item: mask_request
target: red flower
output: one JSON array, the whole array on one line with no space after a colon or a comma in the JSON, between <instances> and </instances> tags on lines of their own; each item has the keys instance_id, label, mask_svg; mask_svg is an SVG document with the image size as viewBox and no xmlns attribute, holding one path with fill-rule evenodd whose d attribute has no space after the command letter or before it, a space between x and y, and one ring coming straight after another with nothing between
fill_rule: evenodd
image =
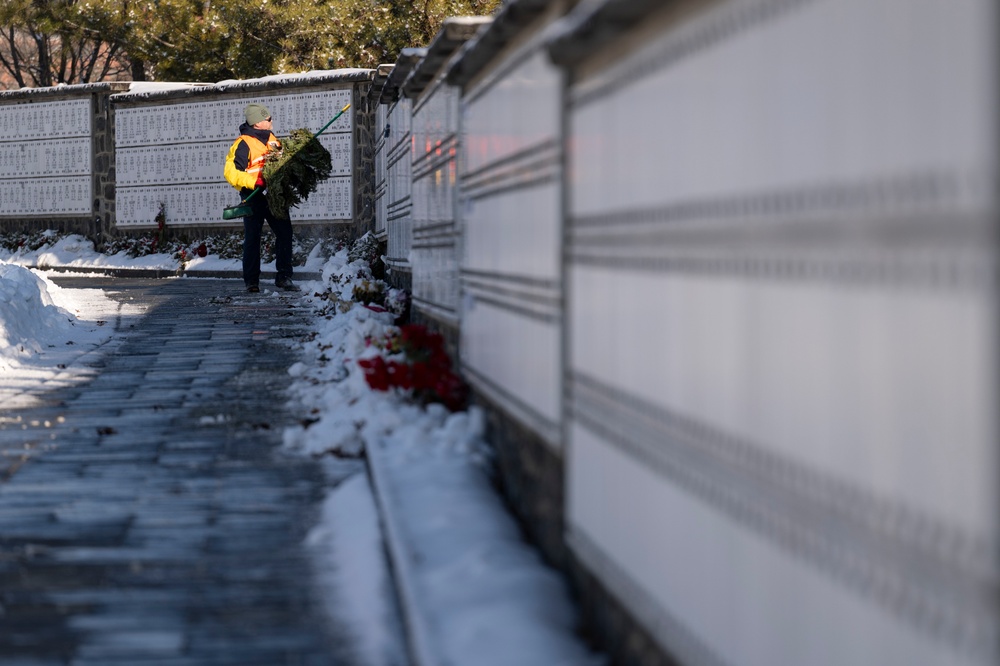
<instances>
[{"instance_id":1,"label":"red flower","mask_svg":"<svg viewBox=\"0 0 1000 666\"><path fill-rule=\"evenodd\" d=\"M415 389L422 390L426 390L431 388L434 384L435 374L427 364L422 362L417 362L412 365L413 375L413 384Z\"/></svg>"},{"instance_id":2,"label":"red flower","mask_svg":"<svg viewBox=\"0 0 1000 666\"><path fill-rule=\"evenodd\" d=\"M444 350L444 338L438 333L430 331L423 325L409 324L400 328L399 340L401 349L406 353L408 358L414 361L426 361L430 359L439 359L447 356Z\"/></svg>"},{"instance_id":3,"label":"red flower","mask_svg":"<svg viewBox=\"0 0 1000 666\"><path fill-rule=\"evenodd\" d=\"M387 354L403 352L404 360L385 360L382 356L358 361L359 365L364 371L368 385L375 390L388 390L393 387L413 391L412 397L421 403L440 402L453 411L461 409L466 402L467 390L461 378L452 371L451 360L446 351L443 336L420 325L408 325L400 328L398 333L386 336L384 347Z\"/></svg>"},{"instance_id":4,"label":"red flower","mask_svg":"<svg viewBox=\"0 0 1000 666\"><path fill-rule=\"evenodd\" d=\"M390 387L388 370L384 358L376 356L370 359L365 359L358 361L358 365L362 368L365 374L366 381L373 390L387 391Z\"/></svg>"},{"instance_id":5,"label":"red flower","mask_svg":"<svg viewBox=\"0 0 1000 666\"><path fill-rule=\"evenodd\" d=\"M393 360L387 363L387 369L390 382L391 385L407 390L413 388L413 375L410 365Z\"/></svg>"}]
</instances>

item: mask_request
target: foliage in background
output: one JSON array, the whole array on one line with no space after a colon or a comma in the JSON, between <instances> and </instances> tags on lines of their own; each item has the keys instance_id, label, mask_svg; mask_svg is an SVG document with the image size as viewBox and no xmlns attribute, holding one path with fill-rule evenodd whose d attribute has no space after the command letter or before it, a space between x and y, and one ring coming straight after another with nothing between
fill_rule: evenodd
<instances>
[{"instance_id":1,"label":"foliage in background","mask_svg":"<svg viewBox=\"0 0 1000 666\"><path fill-rule=\"evenodd\" d=\"M306 200L311 193L315 191L319 182L329 179L332 169L331 154L308 129L301 128L292 131L289 137L282 140L281 149L267 154L267 158L264 167L264 177L267 184L266 196L271 213L279 217L286 217L290 208Z\"/></svg>"},{"instance_id":2,"label":"foliage in background","mask_svg":"<svg viewBox=\"0 0 1000 666\"><path fill-rule=\"evenodd\" d=\"M0 82L6 81L6 87L46 87L61 83L85 83L129 78L131 65L123 53L121 44L97 31L82 25L72 10L73 2L45 0L5 0L0 5Z\"/></svg>"},{"instance_id":3,"label":"foliage in background","mask_svg":"<svg viewBox=\"0 0 1000 666\"><path fill-rule=\"evenodd\" d=\"M221 259L242 259L243 231L237 231L214 235L201 239L190 240L185 237L161 239L159 231L133 236L115 236L106 242L102 253L109 256L123 253L132 259L157 254L167 254L183 264L196 257L216 256ZM54 244L67 234L53 230L32 232L0 232L0 248L12 252L32 252ZM293 266L303 266L316 243L293 237ZM262 233L261 259L264 264L275 260L275 239L269 228L265 227ZM324 251L328 254L327 241L323 241Z\"/></svg>"},{"instance_id":4,"label":"foliage in background","mask_svg":"<svg viewBox=\"0 0 1000 666\"><path fill-rule=\"evenodd\" d=\"M273 0L259 4L222 0L5 0L0 7L0 66L11 78L6 87L25 87L119 79L203 82L261 77L266 75L348 67L369 67L394 62L401 48L428 45L447 16L490 15L498 9L502 0L318 0Z\"/></svg>"},{"instance_id":5,"label":"foliage in background","mask_svg":"<svg viewBox=\"0 0 1000 666\"><path fill-rule=\"evenodd\" d=\"M125 236L115 237L106 244L104 253L110 255L122 252L133 258L159 253L167 254L184 263L196 257L215 256L221 259L242 259L243 231L213 235L191 241L183 237L169 239L161 243L155 235ZM269 227L262 229L261 258L262 263L269 263L275 260L275 239ZM293 266L303 266L314 244L306 245L297 237L293 237Z\"/></svg>"},{"instance_id":6,"label":"foliage in background","mask_svg":"<svg viewBox=\"0 0 1000 666\"><path fill-rule=\"evenodd\" d=\"M55 242L63 236L54 230L47 230L43 231L21 232L16 231L0 233L0 247L10 252L14 253L19 251L32 252Z\"/></svg>"},{"instance_id":7,"label":"foliage in background","mask_svg":"<svg viewBox=\"0 0 1000 666\"><path fill-rule=\"evenodd\" d=\"M422 0L416 3L409 0L341 0L337 2L322 1L299 4L300 12L293 16L285 40L289 48L277 63L279 71L297 71L303 69L333 69L347 67L371 68L383 63L394 63L402 48L427 46L436 34L445 18L456 16L482 16L494 14L501 5L501 0Z\"/></svg>"}]
</instances>

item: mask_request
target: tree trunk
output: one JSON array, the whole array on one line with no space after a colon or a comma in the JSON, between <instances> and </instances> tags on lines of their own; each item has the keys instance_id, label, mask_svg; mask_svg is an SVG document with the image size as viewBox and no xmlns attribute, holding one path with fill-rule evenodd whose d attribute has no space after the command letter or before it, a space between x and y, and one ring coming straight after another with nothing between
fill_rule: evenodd
<instances>
[{"instance_id":1,"label":"tree trunk","mask_svg":"<svg viewBox=\"0 0 1000 666\"><path fill-rule=\"evenodd\" d=\"M17 32L14 27L7 27L4 32L5 49L9 55L9 60L5 57L3 52L0 52L0 63L3 67L13 78L19 88L25 87L25 82L22 70L20 55L17 44Z\"/></svg>"},{"instance_id":2,"label":"tree trunk","mask_svg":"<svg viewBox=\"0 0 1000 666\"><path fill-rule=\"evenodd\" d=\"M43 35L32 30L31 37L36 46L37 54L37 62L31 70L34 86L39 87L48 87L53 85L51 68L50 47L49 40L47 35Z\"/></svg>"},{"instance_id":3,"label":"tree trunk","mask_svg":"<svg viewBox=\"0 0 1000 666\"><path fill-rule=\"evenodd\" d=\"M146 81L145 66L143 59L136 57L131 57L130 55L131 71L132 81Z\"/></svg>"}]
</instances>

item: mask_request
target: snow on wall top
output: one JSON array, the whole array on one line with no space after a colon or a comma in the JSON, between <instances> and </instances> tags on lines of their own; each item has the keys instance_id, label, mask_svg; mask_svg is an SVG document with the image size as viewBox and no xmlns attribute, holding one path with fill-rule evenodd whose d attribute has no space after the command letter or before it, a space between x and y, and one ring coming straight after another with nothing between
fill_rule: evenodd
<instances>
[{"instance_id":1,"label":"snow on wall top","mask_svg":"<svg viewBox=\"0 0 1000 666\"><path fill-rule=\"evenodd\" d=\"M165 91L174 90L188 89L196 87L203 87L211 84L186 83L174 82L131 82L127 92L122 94L142 94Z\"/></svg>"},{"instance_id":2,"label":"snow on wall top","mask_svg":"<svg viewBox=\"0 0 1000 666\"><path fill-rule=\"evenodd\" d=\"M362 80L370 78L374 73L373 69L346 68L333 70L314 70L300 73L272 75L256 79L240 80L228 80L219 82L214 85L218 88L236 87L242 89L249 85L260 83L276 83L280 85L286 85L298 83L334 82Z\"/></svg>"},{"instance_id":3,"label":"snow on wall top","mask_svg":"<svg viewBox=\"0 0 1000 666\"><path fill-rule=\"evenodd\" d=\"M211 84L162 83L157 85L136 85L127 92L112 95L112 100L116 103L123 103L184 98L198 95L254 91L277 90L289 87L312 85L327 83L348 83L369 81L374 78L375 70L369 69L346 68L334 70L315 70L301 73L273 75L254 79L236 80L226 80Z\"/></svg>"},{"instance_id":4,"label":"snow on wall top","mask_svg":"<svg viewBox=\"0 0 1000 666\"><path fill-rule=\"evenodd\" d=\"M6 90L0 91L0 101L23 99L35 97L66 97L81 96L99 93L113 93L127 89L129 82L102 82L96 83L67 85L63 84L55 86L32 88L28 87L15 90Z\"/></svg>"}]
</instances>

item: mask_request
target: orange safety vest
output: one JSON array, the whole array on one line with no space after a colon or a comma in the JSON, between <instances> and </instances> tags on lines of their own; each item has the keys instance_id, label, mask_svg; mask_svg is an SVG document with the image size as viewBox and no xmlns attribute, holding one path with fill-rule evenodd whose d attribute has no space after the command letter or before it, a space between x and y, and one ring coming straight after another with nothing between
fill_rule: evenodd
<instances>
[{"instance_id":1,"label":"orange safety vest","mask_svg":"<svg viewBox=\"0 0 1000 666\"><path fill-rule=\"evenodd\" d=\"M255 137L247 135L241 135L232 145L227 156L224 169L225 180L238 190L255 188L257 177L264 164L266 154L271 150L280 148L280 143L272 132L266 145ZM245 142L249 148L248 165L245 171L238 169L234 162L236 150L241 142Z\"/></svg>"}]
</instances>

